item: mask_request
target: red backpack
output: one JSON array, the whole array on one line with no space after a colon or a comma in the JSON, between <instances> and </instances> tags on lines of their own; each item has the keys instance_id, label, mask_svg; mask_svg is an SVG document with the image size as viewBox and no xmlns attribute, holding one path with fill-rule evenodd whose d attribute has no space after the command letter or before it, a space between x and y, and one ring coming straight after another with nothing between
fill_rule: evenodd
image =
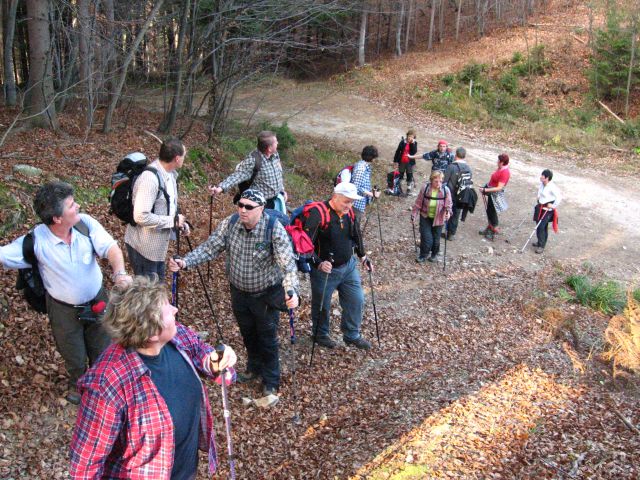
<instances>
[{"instance_id":1,"label":"red backpack","mask_svg":"<svg viewBox=\"0 0 640 480\"><path fill-rule=\"evenodd\" d=\"M349 181L351 181L351 176L353 171L354 165L350 165L345 167L337 174L337 175L334 180L334 186L339 185L337 184L342 183L342 174L346 171L348 171L349 175Z\"/></svg>"}]
</instances>

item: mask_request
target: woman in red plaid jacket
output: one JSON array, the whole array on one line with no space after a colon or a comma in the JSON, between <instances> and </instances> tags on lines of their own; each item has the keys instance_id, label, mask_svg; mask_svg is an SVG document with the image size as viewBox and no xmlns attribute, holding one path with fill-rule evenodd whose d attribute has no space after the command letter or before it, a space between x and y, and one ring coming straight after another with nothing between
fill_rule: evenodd
<instances>
[{"instance_id":1,"label":"woman in red plaid jacket","mask_svg":"<svg viewBox=\"0 0 640 480\"><path fill-rule=\"evenodd\" d=\"M202 342L193 331L175 321L176 308L169 303L165 286L161 282L138 276L129 289L113 290L103 323L115 341L77 384L82 397L72 441L70 474L73 479L193 479L197 475L198 449L208 452L210 474L216 470L217 462L213 433L213 419L208 397L199 375L215 377L219 371L229 367L226 382L233 381L236 356L232 349L227 347L221 360L212 347Z\"/></svg>"}]
</instances>

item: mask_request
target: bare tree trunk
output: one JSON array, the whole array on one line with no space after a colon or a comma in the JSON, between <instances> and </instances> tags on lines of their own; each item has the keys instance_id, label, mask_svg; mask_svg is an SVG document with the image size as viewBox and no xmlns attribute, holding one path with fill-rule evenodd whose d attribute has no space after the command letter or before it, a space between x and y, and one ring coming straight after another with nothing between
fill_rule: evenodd
<instances>
[{"instance_id":1,"label":"bare tree trunk","mask_svg":"<svg viewBox=\"0 0 640 480\"><path fill-rule=\"evenodd\" d=\"M410 35L411 27L411 22L413 14L413 6L414 0L409 0L408 10L407 17L406 25L405 40L405 52L407 52L408 51Z\"/></svg>"},{"instance_id":2,"label":"bare tree trunk","mask_svg":"<svg viewBox=\"0 0 640 480\"><path fill-rule=\"evenodd\" d=\"M51 56L51 41L49 29L49 0L26 0L28 17L29 55L30 60L28 90L29 95L28 110L31 116L31 125L57 130L58 124L55 108Z\"/></svg>"},{"instance_id":3,"label":"bare tree trunk","mask_svg":"<svg viewBox=\"0 0 640 480\"><path fill-rule=\"evenodd\" d=\"M631 55L630 59L628 76L627 80L625 106L625 118L628 118L629 112L629 100L631 83L635 57L637 29L637 17L634 15L632 23L632 36Z\"/></svg>"},{"instance_id":4,"label":"bare tree trunk","mask_svg":"<svg viewBox=\"0 0 640 480\"><path fill-rule=\"evenodd\" d=\"M381 46L381 42L382 36L381 37L382 19L383 15L382 14L382 2L383 1L379 0L378 5L378 18L377 31L376 52L376 56L380 55Z\"/></svg>"},{"instance_id":5,"label":"bare tree trunk","mask_svg":"<svg viewBox=\"0 0 640 480\"><path fill-rule=\"evenodd\" d=\"M436 0L431 0L431 5L430 24L429 29L428 46L428 50L432 50L433 40L433 35L435 22L435 18Z\"/></svg>"},{"instance_id":6,"label":"bare tree trunk","mask_svg":"<svg viewBox=\"0 0 640 480\"><path fill-rule=\"evenodd\" d=\"M4 87L5 106L15 106L17 102L17 98L16 83L13 56L13 42L15 34L16 18L18 0L8 0L8 4L5 13L3 32L3 39L4 43L3 58Z\"/></svg>"},{"instance_id":7,"label":"bare tree trunk","mask_svg":"<svg viewBox=\"0 0 640 480\"><path fill-rule=\"evenodd\" d=\"M83 129L88 131L91 127L92 123L94 101L93 96L92 57L91 53L90 4L91 0L78 0L78 12L79 34L78 39L80 62L80 83L81 91L85 92L86 96L82 105L83 115Z\"/></svg>"},{"instance_id":8,"label":"bare tree trunk","mask_svg":"<svg viewBox=\"0 0 640 480\"><path fill-rule=\"evenodd\" d=\"M444 12L445 2L442 0L440 0L439 5L439 24L438 33L439 31L438 37L439 43L443 43L444 37Z\"/></svg>"},{"instance_id":9,"label":"bare tree trunk","mask_svg":"<svg viewBox=\"0 0 640 480\"><path fill-rule=\"evenodd\" d=\"M180 101L182 96L182 92L184 72L184 64L183 60L184 54L184 46L186 35L188 18L190 9L190 0L183 0L180 25L180 29L178 38L177 55L174 55L175 61L173 67L175 74L175 79L174 90L172 96L170 110L161 123L158 129L161 133L170 133L175 123Z\"/></svg>"},{"instance_id":10,"label":"bare tree trunk","mask_svg":"<svg viewBox=\"0 0 640 480\"><path fill-rule=\"evenodd\" d=\"M402 53L401 43L402 41L402 27L404 19L404 9L405 7L404 0L400 0L399 3L400 8L400 12L398 16L396 28L396 55L401 57Z\"/></svg>"},{"instance_id":11,"label":"bare tree trunk","mask_svg":"<svg viewBox=\"0 0 640 480\"><path fill-rule=\"evenodd\" d=\"M358 65L361 67L365 65L365 49L367 29L368 9L367 11L368 6L365 4L362 11L358 43Z\"/></svg>"},{"instance_id":12,"label":"bare tree trunk","mask_svg":"<svg viewBox=\"0 0 640 480\"><path fill-rule=\"evenodd\" d=\"M456 31L455 38L457 42L459 39L459 32L460 24L461 12L462 4L463 0L457 0L458 4L457 5L456 26Z\"/></svg>"},{"instance_id":13,"label":"bare tree trunk","mask_svg":"<svg viewBox=\"0 0 640 480\"><path fill-rule=\"evenodd\" d=\"M129 52L125 58L121 67L119 77L105 116L103 128L103 133L107 133L110 131L112 118L114 112L126 79L127 70L136 53L141 42L153 20L164 3L164 0L157 0L149 16L139 30Z\"/></svg>"}]
</instances>

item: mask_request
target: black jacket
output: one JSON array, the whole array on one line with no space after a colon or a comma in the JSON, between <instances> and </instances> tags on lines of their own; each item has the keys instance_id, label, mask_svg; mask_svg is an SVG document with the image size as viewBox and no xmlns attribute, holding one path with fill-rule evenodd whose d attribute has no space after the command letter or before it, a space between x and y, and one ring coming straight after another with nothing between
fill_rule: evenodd
<instances>
[{"instance_id":1,"label":"black jacket","mask_svg":"<svg viewBox=\"0 0 640 480\"><path fill-rule=\"evenodd\" d=\"M407 142L403 137L401 141L398 146L394 156L394 163L401 163L403 153ZM417 152L417 141L415 141L410 145L409 154L414 156ZM415 159L410 159L410 164L415 166Z\"/></svg>"}]
</instances>

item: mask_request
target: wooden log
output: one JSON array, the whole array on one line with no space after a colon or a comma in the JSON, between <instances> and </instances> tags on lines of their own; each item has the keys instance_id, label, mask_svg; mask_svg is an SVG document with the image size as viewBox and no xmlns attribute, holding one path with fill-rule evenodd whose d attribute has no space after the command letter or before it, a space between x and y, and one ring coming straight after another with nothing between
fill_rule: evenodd
<instances>
[{"instance_id":1,"label":"wooden log","mask_svg":"<svg viewBox=\"0 0 640 480\"><path fill-rule=\"evenodd\" d=\"M625 121L616 114L608 107L605 104L598 100L598 104L604 109L617 120L622 124L625 124Z\"/></svg>"}]
</instances>

